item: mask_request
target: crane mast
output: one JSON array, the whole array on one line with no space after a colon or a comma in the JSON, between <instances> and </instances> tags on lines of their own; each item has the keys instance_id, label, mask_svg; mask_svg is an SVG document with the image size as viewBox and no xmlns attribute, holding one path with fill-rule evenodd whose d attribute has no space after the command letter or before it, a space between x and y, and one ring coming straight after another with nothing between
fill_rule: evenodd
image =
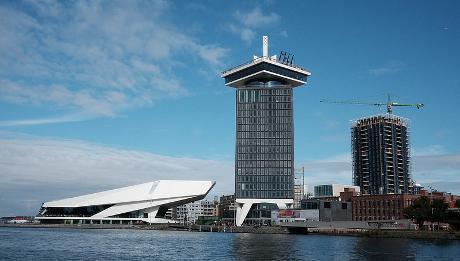
<instances>
[{"instance_id":1,"label":"crane mast","mask_svg":"<svg viewBox=\"0 0 460 261\"><path fill-rule=\"evenodd\" d=\"M425 106L421 103L409 104L400 103L391 101L391 96L389 95L386 103L380 102L375 102L355 101L347 101L327 100L320 100L320 102L325 103L329 103L348 104L363 105L382 106L386 106L388 115L393 113L393 107L415 107L419 109Z\"/></svg>"}]
</instances>

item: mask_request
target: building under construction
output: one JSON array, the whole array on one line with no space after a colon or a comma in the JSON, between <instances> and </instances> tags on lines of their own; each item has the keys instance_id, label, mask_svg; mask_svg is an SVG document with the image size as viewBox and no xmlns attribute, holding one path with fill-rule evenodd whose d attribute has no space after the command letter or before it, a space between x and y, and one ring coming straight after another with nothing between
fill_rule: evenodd
<instances>
[{"instance_id":1,"label":"building under construction","mask_svg":"<svg viewBox=\"0 0 460 261\"><path fill-rule=\"evenodd\" d=\"M354 121L353 120L351 129L353 166L353 179L354 185L359 186L362 194L408 194L412 193L412 182L410 170L409 120L390 114L385 114L362 118Z\"/></svg>"}]
</instances>

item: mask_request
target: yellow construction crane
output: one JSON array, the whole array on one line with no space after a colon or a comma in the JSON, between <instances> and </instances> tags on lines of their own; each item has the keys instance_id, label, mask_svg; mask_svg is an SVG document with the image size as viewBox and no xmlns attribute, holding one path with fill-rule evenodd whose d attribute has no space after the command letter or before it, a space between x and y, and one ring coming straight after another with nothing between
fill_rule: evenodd
<instances>
[{"instance_id":1,"label":"yellow construction crane","mask_svg":"<svg viewBox=\"0 0 460 261\"><path fill-rule=\"evenodd\" d=\"M405 104L394 102L391 101L391 99L390 95L388 95L388 99L386 103L377 102L377 103L370 102L356 101L345 101L325 100L320 100L320 102L327 103L331 103L350 104L367 105L382 106L386 106L387 108L387 113L392 114L394 105L395 106L402 106L406 107L410 106L415 107L419 109L425 106L421 103L413 104Z\"/></svg>"}]
</instances>

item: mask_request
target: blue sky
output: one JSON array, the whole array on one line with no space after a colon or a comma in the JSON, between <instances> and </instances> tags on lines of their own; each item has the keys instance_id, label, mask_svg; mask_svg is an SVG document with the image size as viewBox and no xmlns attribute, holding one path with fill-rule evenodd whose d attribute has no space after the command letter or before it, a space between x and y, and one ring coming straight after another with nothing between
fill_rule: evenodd
<instances>
[{"instance_id":1,"label":"blue sky","mask_svg":"<svg viewBox=\"0 0 460 261\"><path fill-rule=\"evenodd\" d=\"M410 119L414 178L417 182L460 194L460 154L458 104L460 81L457 73L460 66L460 21L458 1L332 1L176 1L99 1L95 2L13 1L0 4L0 215L33 214L43 201L162 178L212 179L218 181L213 194L232 193L235 128L234 90L226 87L219 75L222 70L247 61L261 53L261 36L267 34L270 38L270 54L278 54L281 49L295 54L294 62L313 72L308 84L295 90L295 133L296 165L306 167L306 183L351 183L349 120L384 112L386 108L318 103L321 99L377 101L385 101L388 92L398 102L425 103L424 109L395 108L396 114Z\"/></svg>"}]
</instances>

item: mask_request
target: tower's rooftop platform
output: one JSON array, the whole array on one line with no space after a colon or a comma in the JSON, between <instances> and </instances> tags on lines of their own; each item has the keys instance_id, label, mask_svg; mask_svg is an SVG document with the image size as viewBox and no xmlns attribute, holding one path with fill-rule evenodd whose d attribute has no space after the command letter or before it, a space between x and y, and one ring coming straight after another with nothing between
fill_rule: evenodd
<instances>
[{"instance_id":1,"label":"tower's rooftop platform","mask_svg":"<svg viewBox=\"0 0 460 261\"><path fill-rule=\"evenodd\" d=\"M301 67L291 64L287 64L277 61L276 56L270 57L265 56L261 57L258 57L246 63L237 66L222 72L221 77L225 79L226 86L238 88L244 87L245 84L253 80L261 80L265 79L270 80L276 80L284 82L288 87L296 87L305 84L307 81L307 77L311 75L311 73Z\"/></svg>"}]
</instances>

